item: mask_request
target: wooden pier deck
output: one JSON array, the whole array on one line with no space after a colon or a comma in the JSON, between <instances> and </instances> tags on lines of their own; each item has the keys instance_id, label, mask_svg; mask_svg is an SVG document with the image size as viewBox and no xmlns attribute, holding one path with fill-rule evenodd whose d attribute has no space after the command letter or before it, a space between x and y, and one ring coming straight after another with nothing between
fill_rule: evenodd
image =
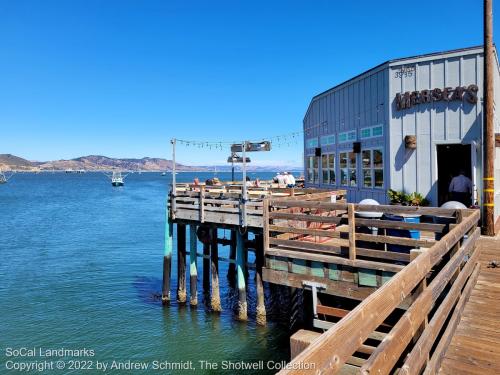
<instances>
[{"instance_id":1,"label":"wooden pier deck","mask_svg":"<svg viewBox=\"0 0 500 375\"><path fill-rule=\"evenodd\" d=\"M478 374L500 374L500 268L494 268L491 262L496 262L500 267L500 239L487 239L483 238L479 242L481 268L479 272L478 279L465 306L462 316L449 345L444 355L439 374L447 375Z\"/></svg>"},{"instance_id":2,"label":"wooden pier deck","mask_svg":"<svg viewBox=\"0 0 500 375\"><path fill-rule=\"evenodd\" d=\"M500 261L500 240L480 240L480 210L350 204L343 199L336 202L330 198L333 193L342 199L344 192L315 191L304 189L294 190L256 189L245 200L237 188L202 187L187 185L178 188L170 197L165 241L163 300L167 305L170 300L170 261L172 254L172 228L175 223L177 234L178 282L177 299L181 304L187 302L186 277L190 282L190 305L197 305L197 257L203 257L203 289L211 295L210 307L216 312L221 310L218 268L218 245L230 246L228 279L236 281L238 292L237 320L247 320L247 268L255 268L257 304L256 323L266 325L265 282L289 288L290 295L303 292L313 307L309 329L297 332L291 339L292 361L279 374L486 374L500 372L500 306L500 269L489 265L493 261ZM217 229L230 229L231 239L219 238ZM248 263L248 251L255 252L255 264ZM203 242L203 253L197 253L197 241ZM186 233L189 227L189 261ZM422 220L406 220L418 216ZM187 278L186 261L190 266ZM254 239L248 238L248 233L253 233Z\"/></svg>"}]
</instances>

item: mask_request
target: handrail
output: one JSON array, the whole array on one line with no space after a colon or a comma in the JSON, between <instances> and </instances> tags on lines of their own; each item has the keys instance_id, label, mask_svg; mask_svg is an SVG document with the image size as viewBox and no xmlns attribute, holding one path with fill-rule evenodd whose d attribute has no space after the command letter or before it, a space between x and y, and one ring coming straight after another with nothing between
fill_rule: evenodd
<instances>
[{"instance_id":1,"label":"handrail","mask_svg":"<svg viewBox=\"0 0 500 375\"><path fill-rule=\"evenodd\" d=\"M471 215L467 216L439 241L412 261L380 288L369 296L334 326L324 333L292 361L287 368L281 370L278 374L289 374L294 373L293 368L301 368L300 374L337 373L346 361L364 342L368 337L398 306L426 276L433 266L460 241L463 236L476 226L480 216L479 211L470 211ZM301 366L301 364L308 364L308 366Z\"/></svg>"}]
</instances>

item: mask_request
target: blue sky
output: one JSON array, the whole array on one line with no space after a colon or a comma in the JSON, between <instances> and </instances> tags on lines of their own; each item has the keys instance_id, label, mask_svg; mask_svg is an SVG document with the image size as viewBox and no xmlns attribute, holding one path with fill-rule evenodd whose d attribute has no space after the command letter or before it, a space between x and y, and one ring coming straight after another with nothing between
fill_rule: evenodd
<instances>
[{"instance_id":1,"label":"blue sky","mask_svg":"<svg viewBox=\"0 0 500 375\"><path fill-rule=\"evenodd\" d=\"M23 1L0 0L0 153L11 153L33 160L68 158L91 154L101 154L116 157L171 157L170 138L216 141L259 139L301 130L303 117L312 96L389 59L482 44L482 0L424 1L417 2L387 1L185 1L119 0ZM302 157L301 139L275 145L273 152L252 155L255 162L263 164L300 164ZM223 163L230 151L202 148L178 147L178 161L188 164Z\"/></svg>"}]
</instances>

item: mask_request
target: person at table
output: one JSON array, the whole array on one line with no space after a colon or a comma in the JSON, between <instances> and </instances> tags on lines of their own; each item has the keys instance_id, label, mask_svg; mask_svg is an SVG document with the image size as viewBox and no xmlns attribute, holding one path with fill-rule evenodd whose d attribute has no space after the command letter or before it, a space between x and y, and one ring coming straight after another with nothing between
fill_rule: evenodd
<instances>
[{"instance_id":1,"label":"person at table","mask_svg":"<svg viewBox=\"0 0 500 375\"><path fill-rule=\"evenodd\" d=\"M249 176L246 176L246 186L248 187L252 187L253 185L253 184Z\"/></svg>"},{"instance_id":2,"label":"person at table","mask_svg":"<svg viewBox=\"0 0 500 375\"><path fill-rule=\"evenodd\" d=\"M278 181L278 188L286 188L287 184L286 177L283 173L279 173L277 177Z\"/></svg>"},{"instance_id":3,"label":"person at table","mask_svg":"<svg viewBox=\"0 0 500 375\"><path fill-rule=\"evenodd\" d=\"M449 192L453 201L457 201L463 203L467 207L471 206L472 183L471 179L465 175L465 170L461 169L458 175L452 178L451 182L449 186Z\"/></svg>"},{"instance_id":4,"label":"person at table","mask_svg":"<svg viewBox=\"0 0 500 375\"><path fill-rule=\"evenodd\" d=\"M293 188L296 186L296 182L294 177L293 174L286 172L285 173L285 181L287 185L288 188Z\"/></svg>"}]
</instances>

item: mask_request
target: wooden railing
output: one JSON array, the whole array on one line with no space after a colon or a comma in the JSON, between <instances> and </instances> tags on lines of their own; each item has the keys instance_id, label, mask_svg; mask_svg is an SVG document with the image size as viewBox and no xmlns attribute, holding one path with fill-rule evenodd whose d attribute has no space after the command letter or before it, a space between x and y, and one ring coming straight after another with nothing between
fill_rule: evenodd
<instances>
[{"instance_id":1,"label":"wooden railing","mask_svg":"<svg viewBox=\"0 0 500 375\"><path fill-rule=\"evenodd\" d=\"M177 184L175 194L170 194L170 219L182 219L192 221L234 225L240 225L244 222L248 227L262 227L263 201L265 197L288 198L299 197L303 200L329 200L333 193L341 200L345 199L346 190L332 192L319 189L290 188L258 187L248 187L246 200L242 200L241 186L229 184L212 186L188 184Z\"/></svg>"},{"instance_id":2,"label":"wooden railing","mask_svg":"<svg viewBox=\"0 0 500 375\"><path fill-rule=\"evenodd\" d=\"M478 253L474 248L481 231L477 227L480 215L478 210L448 210L429 208L386 206L366 206L334 203L275 200L271 198L264 201L264 236L266 257L271 254L327 262L337 262L337 258L354 267L373 267L374 263L405 262L399 271L331 328L324 333L290 363L289 369L282 370L279 374L333 374L338 372L352 355L361 350L367 340L390 315L399 317L390 331L355 371L365 374L387 374L398 370L402 374L436 373L440 366L441 359L460 317L461 312L479 272ZM355 217L356 212L381 212L387 214L415 214L455 218L451 224L433 223L410 223ZM416 239L361 233L356 229L360 226L389 229L430 231L444 236L440 239ZM395 253L386 248L389 243L416 247L410 254ZM304 241L305 236L341 239L343 243L333 244ZM384 248L374 250L357 246L359 241L383 244ZM413 298L405 310L397 310L410 294ZM344 231L339 230L345 224Z\"/></svg>"}]
</instances>

